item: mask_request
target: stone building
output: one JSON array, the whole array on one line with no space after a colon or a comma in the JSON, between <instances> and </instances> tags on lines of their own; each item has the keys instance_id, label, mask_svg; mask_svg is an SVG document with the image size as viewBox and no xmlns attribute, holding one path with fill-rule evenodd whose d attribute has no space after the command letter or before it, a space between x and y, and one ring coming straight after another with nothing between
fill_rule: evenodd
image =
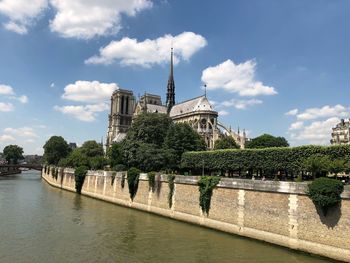
<instances>
[{"instance_id":1,"label":"stone building","mask_svg":"<svg viewBox=\"0 0 350 263\"><path fill-rule=\"evenodd\" d=\"M227 128L222 124L218 122L218 112L214 110L206 95L201 96L176 104L175 97L175 85L173 67L173 52L171 52L170 72L167 86L166 101L164 106L159 95L145 93L137 102L132 91L119 89L114 92L111 97L111 108L109 116L109 123L107 135L107 148L114 142L118 142L124 139L134 117L144 112L168 114L172 118L174 122L187 123L204 138L206 144L209 149L213 149L215 145L215 141L221 137L225 136L229 136L233 137L239 146L243 149L246 141L245 131L241 136L238 130L237 133Z\"/></svg>"},{"instance_id":2,"label":"stone building","mask_svg":"<svg viewBox=\"0 0 350 263\"><path fill-rule=\"evenodd\" d=\"M344 119L341 119L340 123L339 123L334 127L332 128L332 132L331 134L332 138L330 141L332 145L349 144L350 144L350 120L349 118L346 122Z\"/></svg>"}]
</instances>

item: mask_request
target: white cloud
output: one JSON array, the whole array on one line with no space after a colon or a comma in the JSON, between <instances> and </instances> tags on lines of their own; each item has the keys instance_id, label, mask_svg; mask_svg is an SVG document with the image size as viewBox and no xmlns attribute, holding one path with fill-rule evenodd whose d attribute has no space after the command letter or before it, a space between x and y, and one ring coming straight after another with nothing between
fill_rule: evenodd
<instances>
[{"instance_id":1,"label":"white cloud","mask_svg":"<svg viewBox=\"0 0 350 263\"><path fill-rule=\"evenodd\" d=\"M332 107L332 106L327 105L321 108L311 108L307 109L303 112L297 115L297 119L302 120L309 120L327 117L335 117L333 116L340 117L344 117L348 116L349 112L349 109L339 104Z\"/></svg>"},{"instance_id":2,"label":"white cloud","mask_svg":"<svg viewBox=\"0 0 350 263\"><path fill-rule=\"evenodd\" d=\"M5 135L0 135L0 142L4 143L5 142L15 141L15 138L12 136L4 134Z\"/></svg>"},{"instance_id":3,"label":"white cloud","mask_svg":"<svg viewBox=\"0 0 350 263\"><path fill-rule=\"evenodd\" d=\"M13 135L26 138L37 138L38 136L35 132L33 128L29 127L13 128L9 127L4 129L4 133Z\"/></svg>"},{"instance_id":4,"label":"white cloud","mask_svg":"<svg viewBox=\"0 0 350 263\"><path fill-rule=\"evenodd\" d=\"M0 3L0 13L8 17L9 21L4 23L4 27L8 30L21 34L27 33L28 28L38 17L43 11L47 8L48 2L47 0L2 0Z\"/></svg>"},{"instance_id":5,"label":"white cloud","mask_svg":"<svg viewBox=\"0 0 350 263\"><path fill-rule=\"evenodd\" d=\"M55 106L54 109L63 113L64 114L70 115L75 118L82 121L91 122L95 120L97 116L97 113L100 112L108 110L109 108L108 104L104 103L99 103L101 104L96 104L80 106Z\"/></svg>"},{"instance_id":6,"label":"white cloud","mask_svg":"<svg viewBox=\"0 0 350 263\"><path fill-rule=\"evenodd\" d=\"M223 101L220 105L224 107L233 107L237 109L245 109L251 106L262 104L262 101L257 99L242 100L232 99L228 101Z\"/></svg>"},{"instance_id":7,"label":"white cloud","mask_svg":"<svg viewBox=\"0 0 350 263\"><path fill-rule=\"evenodd\" d=\"M55 86L55 83L51 83L50 86L52 88L56 87Z\"/></svg>"},{"instance_id":8,"label":"white cloud","mask_svg":"<svg viewBox=\"0 0 350 263\"><path fill-rule=\"evenodd\" d=\"M298 121L293 123L290 125L289 131L290 130L298 130L302 128L303 128L304 122L300 121Z\"/></svg>"},{"instance_id":9,"label":"white cloud","mask_svg":"<svg viewBox=\"0 0 350 263\"><path fill-rule=\"evenodd\" d=\"M15 94L12 87L7 85L0 85L0 95L13 95Z\"/></svg>"},{"instance_id":10,"label":"white cloud","mask_svg":"<svg viewBox=\"0 0 350 263\"><path fill-rule=\"evenodd\" d=\"M306 141L312 144L329 144L329 142L331 137L332 127L336 125L339 121L339 118L333 117L322 121L315 121L310 124L311 125L306 126L297 134L293 134L293 139L301 141Z\"/></svg>"},{"instance_id":11,"label":"white cloud","mask_svg":"<svg viewBox=\"0 0 350 263\"><path fill-rule=\"evenodd\" d=\"M57 12L54 18L50 23L51 30L58 33L65 38L69 38L90 39L97 36L109 35L118 32L121 27L121 15L125 14L129 16L134 16L139 12L152 6L152 2L149 0L51 0L51 4Z\"/></svg>"},{"instance_id":12,"label":"white cloud","mask_svg":"<svg viewBox=\"0 0 350 263\"><path fill-rule=\"evenodd\" d=\"M299 111L297 110L299 109L293 109L285 113L285 115L293 116L297 115Z\"/></svg>"},{"instance_id":13,"label":"white cloud","mask_svg":"<svg viewBox=\"0 0 350 263\"><path fill-rule=\"evenodd\" d=\"M223 89L229 92L233 93L237 93L241 96L273 95L277 94L276 90L272 87L263 85L263 83L255 80L256 62L252 60L249 60L245 62L240 64L236 64L231 60L226 60L226 61L218 65L211 67L206 68L202 73L202 81L207 85L207 89L210 90Z\"/></svg>"},{"instance_id":14,"label":"white cloud","mask_svg":"<svg viewBox=\"0 0 350 263\"><path fill-rule=\"evenodd\" d=\"M136 65L146 67L150 67L154 65L168 63L170 58L170 47L174 46L174 64L177 64L181 60L189 60L193 54L207 45L207 41L203 36L190 32L184 32L176 36L166 35L153 40L147 39L141 42L137 40L126 37L119 41L112 41L106 46L100 49L99 54L86 60L85 63L90 64L110 64L116 61L125 66Z\"/></svg>"},{"instance_id":15,"label":"white cloud","mask_svg":"<svg viewBox=\"0 0 350 263\"><path fill-rule=\"evenodd\" d=\"M21 96L17 98L20 102L24 104L27 103L28 103L28 97L24 95Z\"/></svg>"},{"instance_id":16,"label":"white cloud","mask_svg":"<svg viewBox=\"0 0 350 263\"><path fill-rule=\"evenodd\" d=\"M14 108L13 104L9 103L6 103L0 102L0 112L9 112L14 110Z\"/></svg>"},{"instance_id":17,"label":"white cloud","mask_svg":"<svg viewBox=\"0 0 350 263\"><path fill-rule=\"evenodd\" d=\"M64 92L62 96L63 99L82 102L88 102L92 103L101 102L108 100L111 96L114 90L119 89L116 83L101 83L97 81L77 81L73 84L70 84L65 87Z\"/></svg>"},{"instance_id":18,"label":"white cloud","mask_svg":"<svg viewBox=\"0 0 350 263\"><path fill-rule=\"evenodd\" d=\"M220 110L218 113L219 116L225 116L229 115L229 112L225 110Z\"/></svg>"}]
</instances>

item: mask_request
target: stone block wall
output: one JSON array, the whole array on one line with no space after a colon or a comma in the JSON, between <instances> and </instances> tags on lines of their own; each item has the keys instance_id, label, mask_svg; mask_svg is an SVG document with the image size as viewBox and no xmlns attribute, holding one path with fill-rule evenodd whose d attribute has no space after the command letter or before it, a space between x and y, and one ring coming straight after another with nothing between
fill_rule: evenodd
<instances>
[{"instance_id":1,"label":"stone block wall","mask_svg":"<svg viewBox=\"0 0 350 263\"><path fill-rule=\"evenodd\" d=\"M154 192L149 188L148 176L144 174L140 174L138 189L134 200L130 200L127 181L125 172L114 173L110 172L88 172L86 177L81 194L117 204L154 213L179 220L189 222L227 232L257 239L303 251L308 252L343 261L350 262L350 188L346 187L342 195L343 199L340 207L332 209L325 218L319 210L318 212L311 200L305 194L307 183L270 182L223 178L213 192L209 214L204 216L199 205L199 190L197 185L198 177L188 176L176 176L172 207L170 209L168 201L169 187L166 175L156 176L156 188ZM43 179L53 186L75 192L74 170L66 169L58 174L58 178L54 179L51 174L45 174L43 169L42 175ZM121 186L124 179L124 187Z\"/></svg>"}]
</instances>

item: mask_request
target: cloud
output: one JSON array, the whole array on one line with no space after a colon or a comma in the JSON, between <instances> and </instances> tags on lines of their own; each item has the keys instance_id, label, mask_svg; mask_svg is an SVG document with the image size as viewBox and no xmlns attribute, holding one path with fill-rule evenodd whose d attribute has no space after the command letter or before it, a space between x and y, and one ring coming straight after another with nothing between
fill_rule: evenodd
<instances>
[{"instance_id":1,"label":"cloud","mask_svg":"<svg viewBox=\"0 0 350 263\"><path fill-rule=\"evenodd\" d=\"M256 62L252 60L249 60L240 64L236 64L230 59L222 63L213 67L209 67L203 70L201 80L207 85L207 89L210 90L222 89L232 93L236 93L242 96L274 95L277 94L276 90L272 87L263 85L263 83L255 80Z\"/></svg>"},{"instance_id":2,"label":"cloud","mask_svg":"<svg viewBox=\"0 0 350 263\"><path fill-rule=\"evenodd\" d=\"M5 29L12 31L19 34L26 34L29 28L35 21L42 12L47 8L48 4L48 0L2 0L0 3L0 13L8 17L9 21L4 24Z\"/></svg>"},{"instance_id":3,"label":"cloud","mask_svg":"<svg viewBox=\"0 0 350 263\"><path fill-rule=\"evenodd\" d=\"M152 7L152 2L149 0L82 0L51 0L51 4L57 12L51 22L50 20L50 27L52 31L57 33L66 38L90 39L97 36L103 36L117 33L121 27L121 16L124 14L130 16L134 16L139 12L145 9Z\"/></svg>"},{"instance_id":4,"label":"cloud","mask_svg":"<svg viewBox=\"0 0 350 263\"><path fill-rule=\"evenodd\" d=\"M7 85L0 85L0 95L13 95L15 94L12 87Z\"/></svg>"},{"instance_id":5,"label":"cloud","mask_svg":"<svg viewBox=\"0 0 350 263\"><path fill-rule=\"evenodd\" d=\"M12 136L4 134L5 135L0 135L0 142L2 143L6 142L15 141L15 138Z\"/></svg>"},{"instance_id":6,"label":"cloud","mask_svg":"<svg viewBox=\"0 0 350 263\"><path fill-rule=\"evenodd\" d=\"M225 116L229 115L229 112L225 110L220 110L218 113L219 116Z\"/></svg>"},{"instance_id":7,"label":"cloud","mask_svg":"<svg viewBox=\"0 0 350 263\"><path fill-rule=\"evenodd\" d=\"M304 122L300 121L298 121L293 123L290 125L289 131L290 130L298 130L302 128L303 128Z\"/></svg>"},{"instance_id":8,"label":"cloud","mask_svg":"<svg viewBox=\"0 0 350 263\"><path fill-rule=\"evenodd\" d=\"M86 64L103 64L107 65L118 61L120 64L125 66L136 65L144 67L150 67L154 65L168 63L170 58L170 48L173 44L174 50L174 64L176 64L182 60L188 61L192 56L196 52L207 45L207 41L203 36L190 32L184 32L176 36L166 35L153 40L149 39L140 42L136 39L133 39L126 37L119 41L112 41L106 46L100 49L99 54L90 58L85 61Z\"/></svg>"},{"instance_id":9,"label":"cloud","mask_svg":"<svg viewBox=\"0 0 350 263\"><path fill-rule=\"evenodd\" d=\"M285 113L285 115L294 116L298 114L298 109L293 109Z\"/></svg>"},{"instance_id":10,"label":"cloud","mask_svg":"<svg viewBox=\"0 0 350 263\"><path fill-rule=\"evenodd\" d=\"M53 88L55 87L55 83L54 82L50 84L50 87Z\"/></svg>"},{"instance_id":11,"label":"cloud","mask_svg":"<svg viewBox=\"0 0 350 263\"><path fill-rule=\"evenodd\" d=\"M237 109L245 109L251 106L262 104L262 101L257 99L241 100L236 99L232 99L228 101L224 101L220 103L221 106L226 107L233 107Z\"/></svg>"},{"instance_id":12,"label":"cloud","mask_svg":"<svg viewBox=\"0 0 350 263\"><path fill-rule=\"evenodd\" d=\"M21 96L17 98L20 102L24 104L27 103L28 103L28 97L24 95Z\"/></svg>"},{"instance_id":13,"label":"cloud","mask_svg":"<svg viewBox=\"0 0 350 263\"><path fill-rule=\"evenodd\" d=\"M14 110L14 108L13 104L9 103L6 103L0 102L0 112L9 112Z\"/></svg>"},{"instance_id":14,"label":"cloud","mask_svg":"<svg viewBox=\"0 0 350 263\"><path fill-rule=\"evenodd\" d=\"M291 137L296 140L302 141L306 141L312 144L329 144L329 142L331 138L332 127L333 127L339 122L339 118L335 117L334 117L321 121L315 121L308 125L303 128L300 132L296 134L292 134Z\"/></svg>"},{"instance_id":15,"label":"cloud","mask_svg":"<svg viewBox=\"0 0 350 263\"><path fill-rule=\"evenodd\" d=\"M77 81L73 84L70 84L65 87L64 92L62 96L63 99L74 101L91 103L102 102L108 100L111 96L114 90L119 89L116 83L101 83L97 81Z\"/></svg>"},{"instance_id":16,"label":"cloud","mask_svg":"<svg viewBox=\"0 0 350 263\"><path fill-rule=\"evenodd\" d=\"M14 135L19 137L30 138L38 138L38 136L35 132L33 128L29 127L13 128L9 127L4 129L4 133Z\"/></svg>"},{"instance_id":17,"label":"cloud","mask_svg":"<svg viewBox=\"0 0 350 263\"><path fill-rule=\"evenodd\" d=\"M101 104L96 104L80 106L55 106L54 108L55 110L71 116L79 120L87 122L91 122L95 120L97 116L97 113L100 112L108 110L109 108L108 104L104 103L99 103Z\"/></svg>"},{"instance_id":18,"label":"cloud","mask_svg":"<svg viewBox=\"0 0 350 263\"><path fill-rule=\"evenodd\" d=\"M311 108L307 109L303 112L297 115L297 119L302 120L309 120L327 117L331 117L335 116L340 117L344 117L348 116L349 112L349 109L339 104L332 107L332 106L327 105L321 108Z\"/></svg>"}]
</instances>

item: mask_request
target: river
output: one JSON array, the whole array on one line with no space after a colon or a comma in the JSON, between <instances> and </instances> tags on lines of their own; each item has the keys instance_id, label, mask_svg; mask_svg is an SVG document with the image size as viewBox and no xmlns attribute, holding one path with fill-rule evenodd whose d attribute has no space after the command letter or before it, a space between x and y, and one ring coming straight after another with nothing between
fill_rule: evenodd
<instances>
[{"instance_id":1,"label":"river","mask_svg":"<svg viewBox=\"0 0 350 263\"><path fill-rule=\"evenodd\" d=\"M54 188L41 180L38 172L29 171L16 176L0 177L0 263L27 262L138 262L167 262L231 262L246 263L259 262L266 263L280 262L287 263L314 263L331 262L326 259L315 257L258 241L227 234L150 214L122 207Z\"/></svg>"}]
</instances>

